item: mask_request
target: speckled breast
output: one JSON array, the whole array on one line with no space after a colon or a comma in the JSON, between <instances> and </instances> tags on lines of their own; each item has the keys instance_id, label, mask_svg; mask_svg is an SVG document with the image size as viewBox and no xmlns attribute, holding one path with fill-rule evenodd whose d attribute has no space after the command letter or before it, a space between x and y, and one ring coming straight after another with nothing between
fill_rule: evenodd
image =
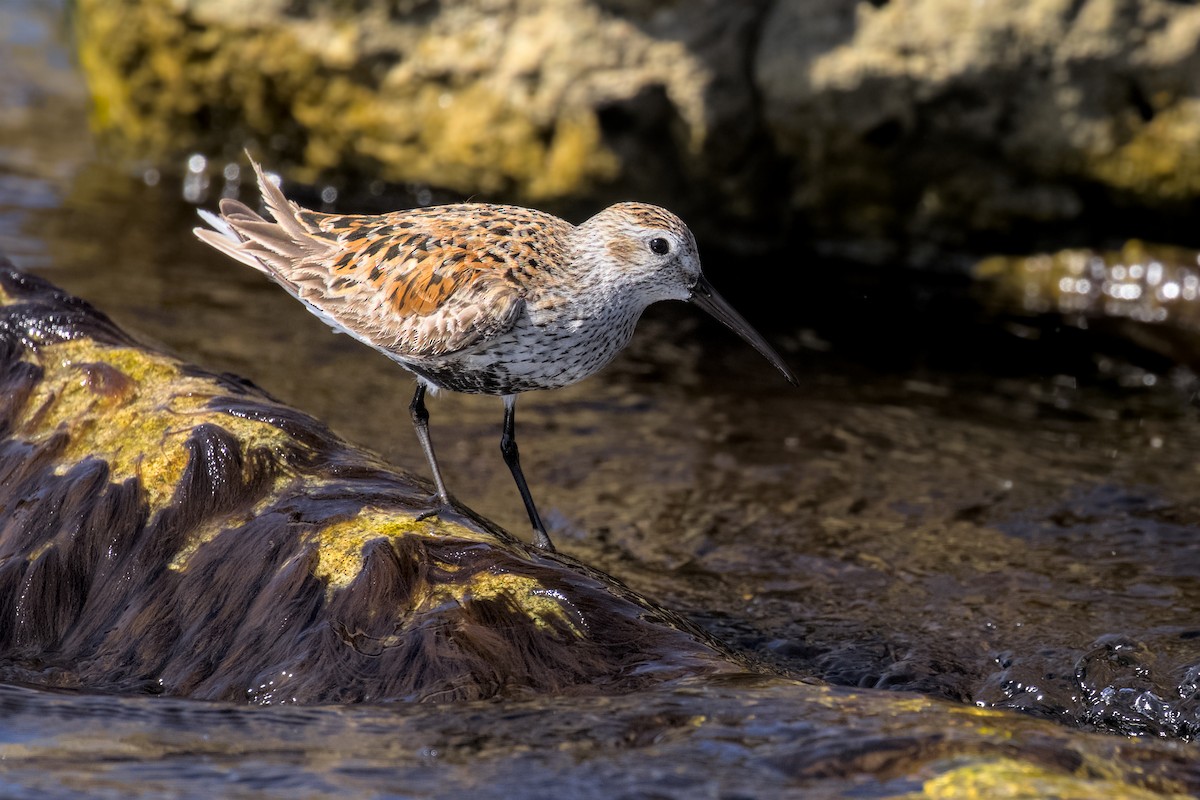
<instances>
[{"instance_id":1,"label":"speckled breast","mask_svg":"<svg viewBox=\"0 0 1200 800\"><path fill-rule=\"evenodd\" d=\"M523 315L511 330L473 348L438 359L419 362L401 362L405 366L441 388L466 393L497 395L515 394L533 390L559 388L586 378L608 365L632 338L639 314L600 319L590 318L534 322L528 315Z\"/></svg>"}]
</instances>

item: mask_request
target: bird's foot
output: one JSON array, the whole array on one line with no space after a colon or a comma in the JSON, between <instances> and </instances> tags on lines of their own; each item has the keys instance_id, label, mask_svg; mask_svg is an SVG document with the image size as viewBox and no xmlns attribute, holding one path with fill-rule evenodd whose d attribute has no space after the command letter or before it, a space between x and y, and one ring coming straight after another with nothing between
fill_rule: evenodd
<instances>
[{"instance_id":1,"label":"bird's foot","mask_svg":"<svg viewBox=\"0 0 1200 800\"><path fill-rule=\"evenodd\" d=\"M535 528L533 543L536 547L554 553L556 549L544 528Z\"/></svg>"},{"instance_id":2,"label":"bird's foot","mask_svg":"<svg viewBox=\"0 0 1200 800\"><path fill-rule=\"evenodd\" d=\"M441 497L434 495L431 499L433 507L419 513L416 517L416 521L421 521L435 517L439 517L445 512L454 512L453 506L448 498Z\"/></svg>"}]
</instances>

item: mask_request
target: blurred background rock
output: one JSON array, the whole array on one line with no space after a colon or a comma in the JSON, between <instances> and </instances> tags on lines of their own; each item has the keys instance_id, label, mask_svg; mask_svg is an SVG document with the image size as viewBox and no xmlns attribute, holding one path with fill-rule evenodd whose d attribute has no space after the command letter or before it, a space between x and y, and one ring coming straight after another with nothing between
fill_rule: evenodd
<instances>
[{"instance_id":1,"label":"blurred background rock","mask_svg":"<svg viewBox=\"0 0 1200 800\"><path fill-rule=\"evenodd\" d=\"M94 103L91 122L109 147L158 162L202 152L213 165L237 160L248 145L299 181L361 186L363 181L430 184L460 196L499 198L561 210L595 208L614 199L636 197L669 205L733 251L754 252L789 242L860 262L932 265L994 252L1019 253L1083 243L1101 248L1137 236L1191 246L1200 239L1200 6L1171 0L773 0L453 0L80 0L75 4L78 50Z\"/></svg>"}]
</instances>

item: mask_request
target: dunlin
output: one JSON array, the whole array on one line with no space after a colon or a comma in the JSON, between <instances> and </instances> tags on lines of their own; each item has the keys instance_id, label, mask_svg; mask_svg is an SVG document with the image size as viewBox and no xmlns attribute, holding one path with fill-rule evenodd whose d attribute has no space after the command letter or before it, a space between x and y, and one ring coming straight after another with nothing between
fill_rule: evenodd
<instances>
[{"instance_id":1,"label":"dunlin","mask_svg":"<svg viewBox=\"0 0 1200 800\"><path fill-rule=\"evenodd\" d=\"M382 352L417 377L417 389L409 407L419 441L431 468L440 505L423 516L434 515L451 504L430 440L425 393L439 388L502 397L505 409L500 449L516 483L540 547L554 550L522 472L515 435L515 403L520 392L570 385L603 368L628 344L641 313L652 303L668 300L690 301L717 318L763 355L794 385L798 381L777 353L711 286L702 273L693 234L677 216L658 206L629 202L612 205L577 227L544 212L508 205L464 204L425 207L374 216L318 214L291 203L255 162L260 192L274 223L234 199L221 200L220 216L200 211L212 228L194 231L203 242L270 277L327 324Z\"/></svg>"}]
</instances>

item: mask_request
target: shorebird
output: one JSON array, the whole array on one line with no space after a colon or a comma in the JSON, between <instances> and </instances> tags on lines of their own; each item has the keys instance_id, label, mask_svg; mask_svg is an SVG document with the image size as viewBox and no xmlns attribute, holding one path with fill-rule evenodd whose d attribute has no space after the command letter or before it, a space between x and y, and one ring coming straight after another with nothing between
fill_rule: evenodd
<instances>
[{"instance_id":1,"label":"shorebird","mask_svg":"<svg viewBox=\"0 0 1200 800\"><path fill-rule=\"evenodd\" d=\"M631 202L614 204L578 226L547 213L516 206L472 203L423 207L380 215L340 215L312 212L290 201L252 158L262 199L273 223L233 198L220 200L220 215L199 211L211 228L195 228L198 239L271 278L327 324L381 352L416 376L417 386L409 410L435 484L438 506L419 516L424 519L452 506L430 439L425 394L440 389L502 397L504 405L501 451L528 513L537 547L554 550L523 475L515 435L515 403L520 392L561 387L579 381L606 366L629 342L642 312L655 301L686 300L704 309L755 348L793 384L799 383L780 356L713 288L702 273L695 238L681 219L661 207Z\"/></svg>"}]
</instances>

